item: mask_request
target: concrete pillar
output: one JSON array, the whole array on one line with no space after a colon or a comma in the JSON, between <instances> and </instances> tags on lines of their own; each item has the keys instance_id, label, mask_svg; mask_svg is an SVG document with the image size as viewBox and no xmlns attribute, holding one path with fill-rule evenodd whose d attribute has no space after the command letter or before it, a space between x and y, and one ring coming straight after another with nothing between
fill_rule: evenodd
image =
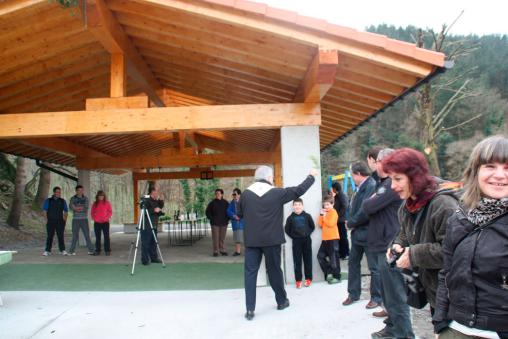
<instances>
[{"instance_id":1,"label":"concrete pillar","mask_svg":"<svg viewBox=\"0 0 508 339\"><path fill-rule=\"evenodd\" d=\"M320 164L319 126L293 126L281 128L282 175L283 185L285 187L295 186L301 183L309 173L311 169ZM304 210L312 216L316 224L316 230L312 233L313 281L321 281L325 279L316 258L321 241L321 231L317 224L317 220L321 206L322 196L322 192L320 176L320 170L314 184L311 187L302 197L304 205ZM284 256L283 261L285 270L286 282L291 283L295 282L294 275L294 268L292 254L292 239L286 236L287 241L283 250ZM292 212L292 203L287 203L284 208L284 224L286 219Z\"/></svg>"}]
</instances>

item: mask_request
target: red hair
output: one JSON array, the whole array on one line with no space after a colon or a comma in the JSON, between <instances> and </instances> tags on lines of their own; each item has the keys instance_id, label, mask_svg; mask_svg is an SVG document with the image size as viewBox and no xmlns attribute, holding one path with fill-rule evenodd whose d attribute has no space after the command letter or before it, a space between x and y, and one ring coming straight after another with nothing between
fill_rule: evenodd
<instances>
[{"instance_id":1,"label":"red hair","mask_svg":"<svg viewBox=\"0 0 508 339\"><path fill-rule=\"evenodd\" d=\"M422 194L430 189L433 191L437 189L437 181L429 174L429 165L424 155L420 152L410 148L402 148L395 151L382 160L382 166L385 173L390 174L398 173L406 175L409 178L411 194L417 197L419 201Z\"/></svg>"}]
</instances>

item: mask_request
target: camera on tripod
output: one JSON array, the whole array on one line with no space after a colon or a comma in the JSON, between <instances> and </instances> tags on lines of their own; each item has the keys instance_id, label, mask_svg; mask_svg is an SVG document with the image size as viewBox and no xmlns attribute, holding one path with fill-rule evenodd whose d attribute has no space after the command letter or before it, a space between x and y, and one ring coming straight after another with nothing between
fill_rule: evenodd
<instances>
[{"instance_id":1,"label":"camera on tripod","mask_svg":"<svg viewBox=\"0 0 508 339\"><path fill-rule=\"evenodd\" d=\"M163 205L163 201L161 200L153 200L153 202L152 202L150 201L151 197L150 195L144 195L140 197L140 200L139 205L141 209L147 209L150 207L154 207L154 208L158 207L162 210L160 212L153 213L155 214L159 217L165 215L166 214L162 211ZM156 206L152 206L154 201L156 204Z\"/></svg>"}]
</instances>

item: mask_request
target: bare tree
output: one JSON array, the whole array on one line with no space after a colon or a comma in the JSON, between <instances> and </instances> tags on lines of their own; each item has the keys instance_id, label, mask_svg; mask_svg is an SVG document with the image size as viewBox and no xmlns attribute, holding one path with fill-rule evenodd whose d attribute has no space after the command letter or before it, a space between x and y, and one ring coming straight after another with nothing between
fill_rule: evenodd
<instances>
[{"instance_id":1,"label":"bare tree","mask_svg":"<svg viewBox=\"0 0 508 339\"><path fill-rule=\"evenodd\" d=\"M438 145L438 138L442 132L451 130L467 124L481 116L481 114L452 126L444 126L445 119L451 113L458 103L469 97L478 96L480 93L470 87L472 78L468 78L473 70L468 71L457 75L446 81L432 84L429 82L423 85L417 94L417 100L415 108L416 116L424 146L424 151L428 156L430 168L432 173L437 176L441 175L439 163L439 159L437 155ZM448 61L454 61L458 58L468 54L477 48L476 46L465 46L464 40L452 41L448 42L447 38L450 29L453 25L461 16L463 11L450 26L444 25L439 33L432 32L432 30L426 33L431 35L433 41L432 50L439 52L448 51L447 58ZM451 97L440 107L438 107L436 98L442 91L447 91L453 93ZM423 47L425 34L423 30L419 30L417 36L412 38L414 38L418 47Z\"/></svg>"},{"instance_id":2,"label":"bare tree","mask_svg":"<svg viewBox=\"0 0 508 339\"><path fill-rule=\"evenodd\" d=\"M26 181L26 169L27 163L25 158L21 157L17 157L16 166L16 176L14 196L11 207L10 212L7 219L7 224L14 228L19 229L22 209L24 202L24 196Z\"/></svg>"}]
</instances>

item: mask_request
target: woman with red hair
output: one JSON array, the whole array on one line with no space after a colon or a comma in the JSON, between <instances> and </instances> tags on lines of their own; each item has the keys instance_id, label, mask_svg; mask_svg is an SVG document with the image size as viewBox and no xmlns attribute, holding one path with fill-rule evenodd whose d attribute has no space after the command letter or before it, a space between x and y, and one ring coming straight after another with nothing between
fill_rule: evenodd
<instances>
[{"instance_id":1,"label":"woman with red hair","mask_svg":"<svg viewBox=\"0 0 508 339\"><path fill-rule=\"evenodd\" d=\"M401 227L400 233L394 241L392 248L388 250L387 256L391 256L389 251L394 250L401 255L396 262L397 267L411 270L418 273L419 279L425 289L425 293L433 314L436 303L436 294L438 283L438 272L443 266L442 243L445 235L447 220L459 206L453 190L439 190L439 186L436 178L430 175L428 163L422 153L410 148L401 148L383 159L382 164L384 170L392 180L391 188L404 200L398 214Z\"/></svg>"}]
</instances>

